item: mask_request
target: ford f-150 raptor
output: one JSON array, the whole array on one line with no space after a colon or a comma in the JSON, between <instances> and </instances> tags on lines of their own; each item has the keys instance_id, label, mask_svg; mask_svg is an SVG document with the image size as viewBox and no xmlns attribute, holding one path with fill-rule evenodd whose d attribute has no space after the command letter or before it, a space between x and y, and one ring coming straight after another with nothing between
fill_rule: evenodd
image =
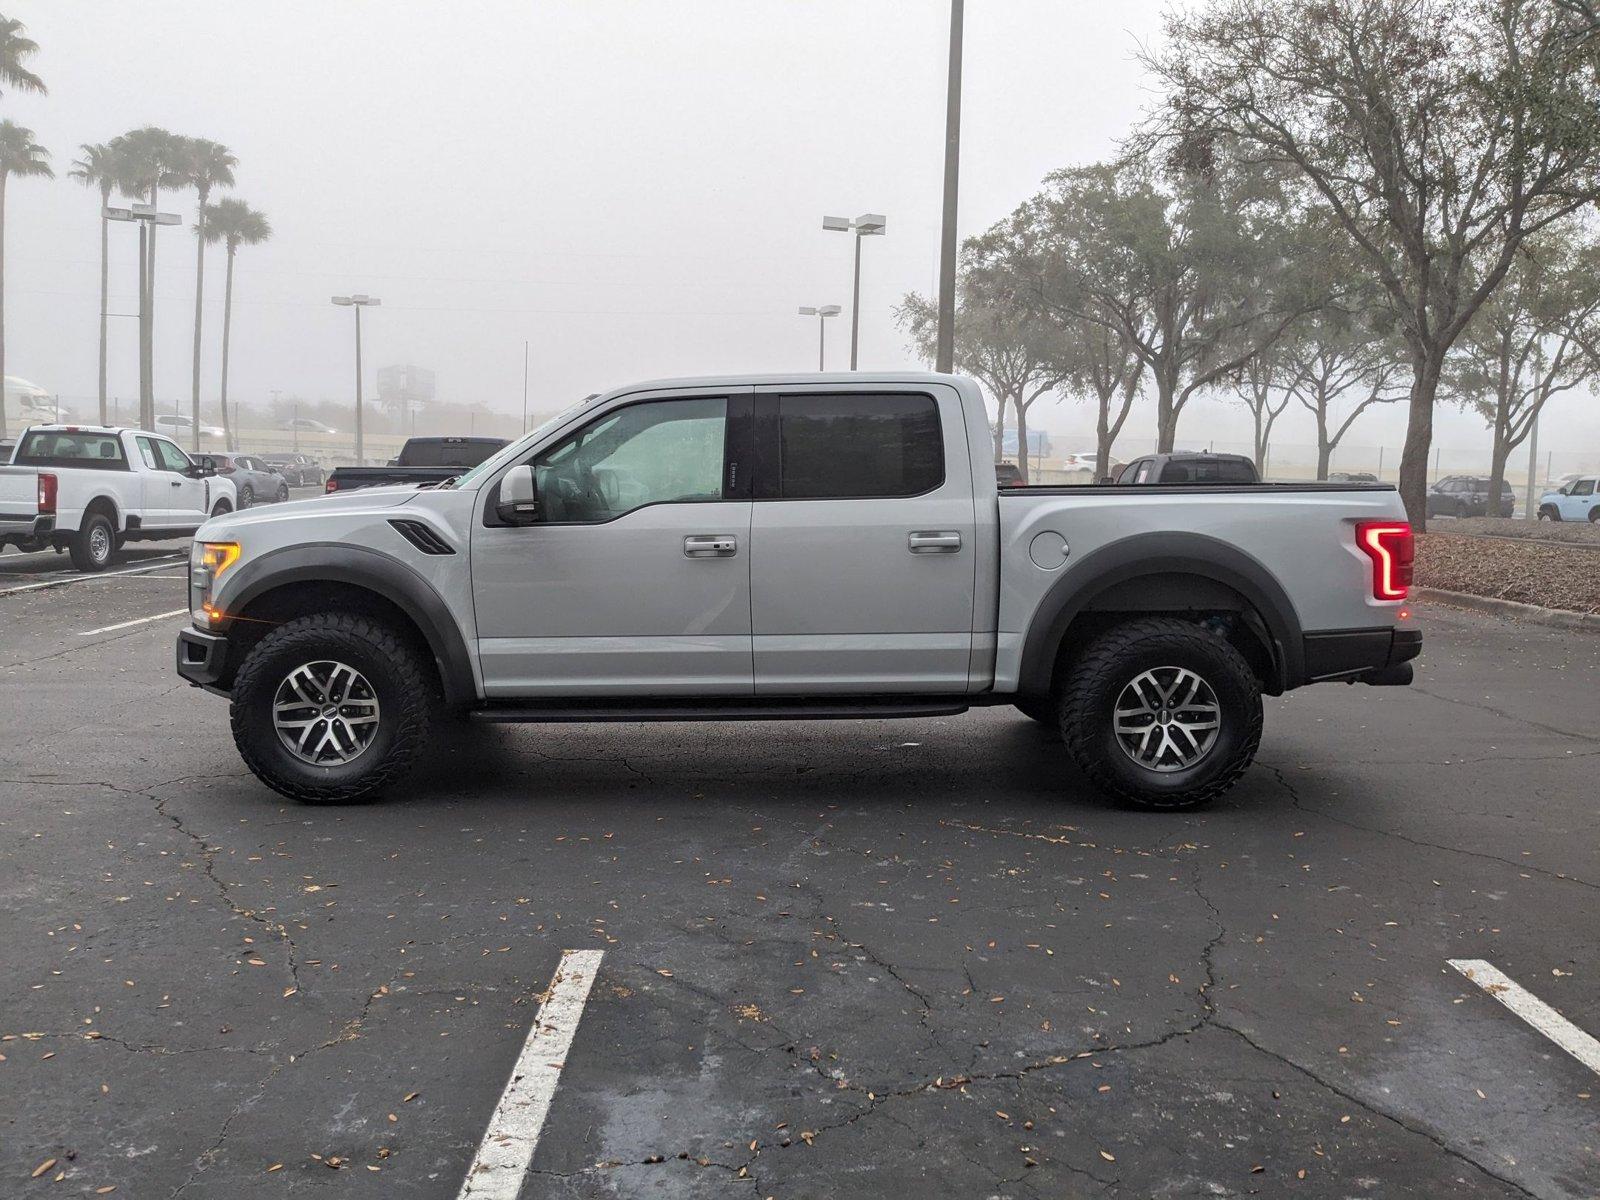
<instances>
[{"instance_id":1,"label":"ford f-150 raptor","mask_svg":"<svg viewBox=\"0 0 1600 1200\"><path fill-rule=\"evenodd\" d=\"M1262 697L1318 681L1408 684L1422 636L1405 609L1413 542L1397 493L1387 485L1305 483L997 488L983 398L972 380L939 374L855 374L678 380L640 384L586 400L437 489L372 489L217 517L196 536L190 567L191 624L177 641L177 672L230 700L233 736L246 763L269 787L308 803L351 800L390 785L423 751L431 723L456 717L513 722L917 717L1000 704L1058 728L1067 750L1094 783L1123 800L1153 809L1195 806L1223 792L1250 766L1262 729Z\"/></svg>"}]
</instances>

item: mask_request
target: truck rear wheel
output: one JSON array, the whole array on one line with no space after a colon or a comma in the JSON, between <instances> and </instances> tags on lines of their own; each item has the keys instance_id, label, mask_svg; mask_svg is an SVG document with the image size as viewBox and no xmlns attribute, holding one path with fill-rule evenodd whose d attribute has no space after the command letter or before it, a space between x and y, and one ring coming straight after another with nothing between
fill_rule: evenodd
<instances>
[{"instance_id":1,"label":"truck rear wheel","mask_svg":"<svg viewBox=\"0 0 1600 1200\"><path fill-rule=\"evenodd\" d=\"M1133 620L1102 633L1072 664L1059 701L1063 739L1082 771L1105 792L1134 806L1155 810L1189 809L1205 804L1230 788L1250 765L1258 748L1262 726L1261 688L1250 666L1235 648L1214 632L1192 623L1169 618Z\"/></svg>"},{"instance_id":2,"label":"truck rear wheel","mask_svg":"<svg viewBox=\"0 0 1600 1200\"><path fill-rule=\"evenodd\" d=\"M426 744L436 689L429 665L409 642L384 623L360 614L335 612L305 616L273 629L250 651L235 677L229 716L237 748L252 773L277 792L310 805L354 802L379 793L407 772Z\"/></svg>"},{"instance_id":3,"label":"truck rear wheel","mask_svg":"<svg viewBox=\"0 0 1600 1200\"><path fill-rule=\"evenodd\" d=\"M70 557L74 567L80 571L97 572L108 568L115 559L118 549L117 534L109 518L99 511L86 514L78 531L72 538L69 544Z\"/></svg>"}]
</instances>

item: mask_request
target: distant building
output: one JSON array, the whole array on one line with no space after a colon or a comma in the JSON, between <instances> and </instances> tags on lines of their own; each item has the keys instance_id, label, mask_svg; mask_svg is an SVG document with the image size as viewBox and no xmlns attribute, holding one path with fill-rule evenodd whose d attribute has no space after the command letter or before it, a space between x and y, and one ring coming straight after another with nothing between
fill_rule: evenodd
<instances>
[{"instance_id":1,"label":"distant building","mask_svg":"<svg viewBox=\"0 0 1600 1200\"><path fill-rule=\"evenodd\" d=\"M413 410L434 401L436 394L436 376L433 370L410 364L385 366L379 369L377 375L378 398L380 403L397 411Z\"/></svg>"}]
</instances>

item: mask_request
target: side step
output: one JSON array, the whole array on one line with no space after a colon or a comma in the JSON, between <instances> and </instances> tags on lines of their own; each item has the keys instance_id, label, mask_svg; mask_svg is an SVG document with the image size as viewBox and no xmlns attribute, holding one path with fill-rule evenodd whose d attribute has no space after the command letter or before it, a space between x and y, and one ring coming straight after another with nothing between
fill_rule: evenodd
<instances>
[{"instance_id":1,"label":"side step","mask_svg":"<svg viewBox=\"0 0 1600 1200\"><path fill-rule=\"evenodd\" d=\"M886 719L955 715L968 711L969 697L855 697L813 701L782 697L765 700L740 697L723 700L697 699L680 701L668 699L606 701L602 699L501 702L470 710L471 720L490 723L553 723L779 720Z\"/></svg>"}]
</instances>

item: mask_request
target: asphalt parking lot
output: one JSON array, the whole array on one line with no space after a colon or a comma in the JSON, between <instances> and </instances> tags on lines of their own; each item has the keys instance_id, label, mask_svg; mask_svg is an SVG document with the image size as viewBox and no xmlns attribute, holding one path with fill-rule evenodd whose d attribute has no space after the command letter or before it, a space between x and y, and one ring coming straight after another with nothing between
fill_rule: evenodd
<instances>
[{"instance_id":1,"label":"asphalt parking lot","mask_svg":"<svg viewBox=\"0 0 1600 1200\"><path fill-rule=\"evenodd\" d=\"M1419 682L1409 690L1322 686L1270 701L1261 761L1223 802L1199 814L1152 816L1114 808L1086 789L1050 735L1007 708L908 722L500 727L453 734L399 796L359 808L311 809L288 804L249 777L232 748L225 702L183 685L172 672L185 547L132 548L114 575L79 577L52 554L0 558L0 1195L458 1197L510 1076L566 950L600 952L558 1062L534 1062L532 1086L552 1095L521 1197L1593 1196L1600 1192L1600 1077L1448 964L1485 959L1589 1033L1600 1033L1599 638L1429 607Z\"/></svg>"}]
</instances>

